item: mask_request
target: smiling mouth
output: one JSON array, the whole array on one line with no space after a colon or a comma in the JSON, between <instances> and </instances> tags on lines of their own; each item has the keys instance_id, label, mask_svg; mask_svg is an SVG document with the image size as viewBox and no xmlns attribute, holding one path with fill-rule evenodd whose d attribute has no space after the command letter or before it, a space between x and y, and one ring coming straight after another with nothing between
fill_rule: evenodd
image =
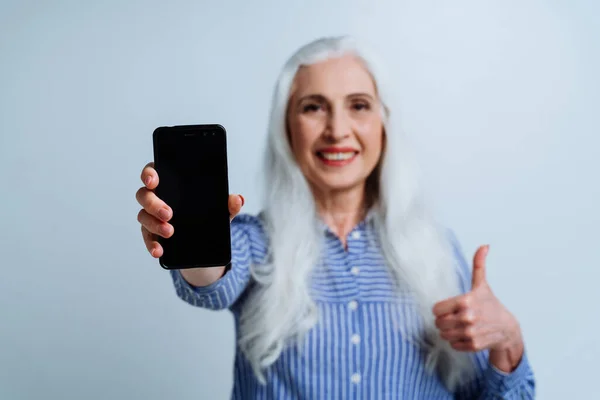
<instances>
[{"instance_id":1,"label":"smiling mouth","mask_svg":"<svg viewBox=\"0 0 600 400\"><path fill-rule=\"evenodd\" d=\"M318 158L324 165L336 167L341 167L349 164L355 159L359 152L354 150L348 149L344 149L341 151L321 151L315 152Z\"/></svg>"},{"instance_id":2,"label":"smiling mouth","mask_svg":"<svg viewBox=\"0 0 600 400\"><path fill-rule=\"evenodd\" d=\"M359 152L353 151L349 152L317 152L317 156L320 158L327 160L334 161L345 161L350 159L354 157Z\"/></svg>"}]
</instances>

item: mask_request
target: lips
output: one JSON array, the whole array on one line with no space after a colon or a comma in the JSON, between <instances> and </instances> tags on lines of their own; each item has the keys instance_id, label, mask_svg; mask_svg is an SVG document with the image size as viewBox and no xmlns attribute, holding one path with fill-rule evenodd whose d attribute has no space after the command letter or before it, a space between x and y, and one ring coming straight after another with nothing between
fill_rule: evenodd
<instances>
[{"instance_id":1,"label":"lips","mask_svg":"<svg viewBox=\"0 0 600 400\"><path fill-rule=\"evenodd\" d=\"M328 148L319 149L316 153L317 157L326 165L333 166L343 166L348 164L354 160L359 152L358 150L352 148L346 147L330 147Z\"/></svg>"}]
</instances>

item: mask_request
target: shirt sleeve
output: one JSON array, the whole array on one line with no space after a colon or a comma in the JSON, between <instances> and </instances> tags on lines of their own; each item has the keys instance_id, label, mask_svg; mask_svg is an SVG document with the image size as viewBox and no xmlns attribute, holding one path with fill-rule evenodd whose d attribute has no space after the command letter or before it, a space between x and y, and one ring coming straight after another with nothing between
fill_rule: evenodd
<instances>
[{"instance_id":1,"label":"shirt sleeve","mask_svg":"<svg viewBox=\"0 0 600 400\"><path fill-rule=\"evenodd\" d=\"M489 352L485 350L473 354L473 361L476 367L476 378L471 382L458 388L454 398L458 400L482 400L503 399L507 400L518 399L535 399L535 380L533 371L528 359L526 349L516 369L508 374L498 369L489 362ZM449 229L449 235L458 265L460 283L462 292L470 291L472 270L465 258L461 247L454 232Z\"/></svg>"},{"instance_id":2,"label":"shirt sleeve","mask_svg":"<svg viewBox=\"0 0 600 400\"><path fill-rule=\"evenodd\" d=\"M248 285L251 277L250 270L257 248L261 248L261 236L257 218L249 215L238 215L231 223L231 235L232 257L231 268L222 278L207 286L199 287L191 285L184 279L179 270L173 270L169 271L172 278L177 296L191 305L212 310L220 310L232 307L240 297Z\"/></svg>"}]
</instances>

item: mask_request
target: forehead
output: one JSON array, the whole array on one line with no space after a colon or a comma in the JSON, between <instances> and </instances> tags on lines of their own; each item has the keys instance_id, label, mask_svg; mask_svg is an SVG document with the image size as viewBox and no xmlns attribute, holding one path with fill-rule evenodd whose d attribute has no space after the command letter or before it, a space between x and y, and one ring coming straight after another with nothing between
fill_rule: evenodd
<instances>
[{"instance_id":1,"label":"forehead","mask_svg":"<svg viewBox=\"0 0 600 400\"><path fill-rule=\"evenodd\" d=\"M343 96L350 93L367 93L375 96L376 88L371 75L361 61L352 55L346 55L341 57L333 58L307 66L303 66L299 69L294 81L294 88L293 92L298 95L310 93L319 93L324 95L333 97L338 96Z\"/></svg>"}]
</instances>

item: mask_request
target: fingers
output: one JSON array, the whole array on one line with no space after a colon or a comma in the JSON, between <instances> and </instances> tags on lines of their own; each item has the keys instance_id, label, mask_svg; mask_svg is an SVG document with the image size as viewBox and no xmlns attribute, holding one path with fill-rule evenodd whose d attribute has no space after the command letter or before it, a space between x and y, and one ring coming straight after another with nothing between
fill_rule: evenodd
<instances>
[{"instance_id":1,"label":"fingers","mask_svg":"<svg viewBox=\"0 0 600 400\"><path fill-rule=\"evenodd\" d=\"M141 227L143 239L147 249L151 255L155 258L161 257L163 253L163 249L156 239L156 235L153 234L149 231L143 226Z\"/></svg>"},{"instance_id":2,"label":"fingers","mask_svg":"<svg viewBox=\"0 0 600 400\"><path fill-rule=\"evenodd\" d=\"M448 332L456 330L463 330L466 328L474 326L476 324L477 320L476 316L473 310L470 309L466 309L452 314L447 314L436 318L435 323L436 327L443 332Z\"/></svg>"},{"instance_id":3,"label":"fingers","mask_svg":"<svg viewBox=\"0 0 600 400\"><path fill-rule=\"evenodd\" d=\"M456 341L472 340L476 338L480 333L481 327L471 322L465 322L463 318L460 317L455 320L453 324L448 323L447 328L440 330L441 337L451 342Z\"/></svg>"},{"instance_id":4,"label":"fingers","mask_svg":"<svg viewBox=\"0 0 600 400\"><path fill-rule=\"evenodd\" d=\"M436 318L435 323L436 327L442 331L450 330L459 328L464 326L463 322L459 318L457 314L449 314L441 317Z\"/></svg>"},{"instance_id":5,"label":"fingers","mask_svg":"<svg viewBox=\"0 0 600 400\"><path fill-rule=\"evenodd\" d=\"M459 339L451 340L449 342L452 348L459 351L470 352L477 352L486 349L490 348L491 344L496 342L500 339L498 333L492 332L494 333L480 333L476 335L468 336L463 337Z\"/></svg>"},{"instance_id":6,"label":"fingers","mask_svg":"<svg viewBox=\"0 0 600 400\"><path fill-rule=\"evenodd\" d=\"M154 190L157 186L159 181L158 174L154 168L154 163L150 161L143 169L141 175L141 179L147 189Z\"/></svg>"},{"instance_id":7,"label":"fingers","mask_svg":"<svg viewBox=\"0 0 600 400\"><path fill-rule=\"evenodd\" d=\"M456 313L436 318L435 324L440 330L440 336L449 342L454 349L461 351L479 351L485 349L493 342L495 336L499 330L477 317L472 309L466 309Z\"/></svg>"},{"instance_id":8,"label":"fingers","mask_svg":"<svg viewBox=\"0 0 600 400\"><path fill-rule=\"evenodd\" d=\"M149 214L156 218L166 222L172 217L172 209L163 201L158 198L154 192L150 190L145 187L143 187L138 190L136 194L136 198L138 202L144 209Z\"/></svg>"},{"instance_id":9,"label":"fingers","mask_svg":"<svg viewBox=\"0 0 600 400\"><path fill-rule=\"evenodd\" d=\"M451 314L457 312L462 309L469 307L470 303L470 298L468 294L464 294L436 303L433 308L433 312L436 317L439 317L447 314Z\"/></svg>"},{"instance_id":10,"label":"fingers","mask_svg":"<svg viewBox=\"0 0 600 400\"><path fill-rule=\"evenodd\" d=\"M163 201L159 199L153 191L158 184L159 179L156 170L154 170L154 163L150 161L144 168L141 175L141 178L145 186L139 189L136 193L136 198L138 202L144 209L149 214L165 222L171 219L173 213L171 208Z\"/></svg>"},{"instance_id":11,"label":"fingers","mask_svg":"<svg viewBox=\"0 0 600 400\"><path fill-rule=\"evenodd\" d=\"M476 320L475 316L472 310L468 309L465 309L452 314L447 314L436 318L435 325L438 327L443 338L449 340L455 340L463 338L472 330Z\"/></svg>"},{"instance_id":12,"label":"fingers","mask_svg":"<svg viewBox=\"0 0 600 400\"><path fill-rule=\"evenodd\" d=\"M228 201L228 205L230 214L230 220L234 219L236 215L238 215L245 202L243 196L239 195L229 195Z\"/></svg>"},{"instance_id":13,"label":"fingers","mask_svg":"<svg viewBox=\"0 0 600 400\"><path fill-rule=\"evenodd\" d=\"M160 220L153 216L149 214L146 210L142 209L138 214L138 220L142 225L145 228L152 234L159 235L165 238L171 237L174 231L174 229L172 225L166 222Z\"/></svg>"},{"instance_id":14,"label":"fingers","mask_svg":"<svg viewBox=\"0 0 600 400\"><path fill-rule=\"evenodd\" d=\"M141 225L142 236L147 249L153 257L158 258L162 256L163 252L162 246L158 243L156 235L160 235L166 238L171 236L174 230L172 226L166 222L172 217L172 210L161 200L157 197L153 191L157 186L159 181L157 172L154 168L154 163L150 162L142 170L141 177L144 187L140 188L136 193L136 199L143 208L138 214L137 218Z\"/></svg>"}]
</instances>

